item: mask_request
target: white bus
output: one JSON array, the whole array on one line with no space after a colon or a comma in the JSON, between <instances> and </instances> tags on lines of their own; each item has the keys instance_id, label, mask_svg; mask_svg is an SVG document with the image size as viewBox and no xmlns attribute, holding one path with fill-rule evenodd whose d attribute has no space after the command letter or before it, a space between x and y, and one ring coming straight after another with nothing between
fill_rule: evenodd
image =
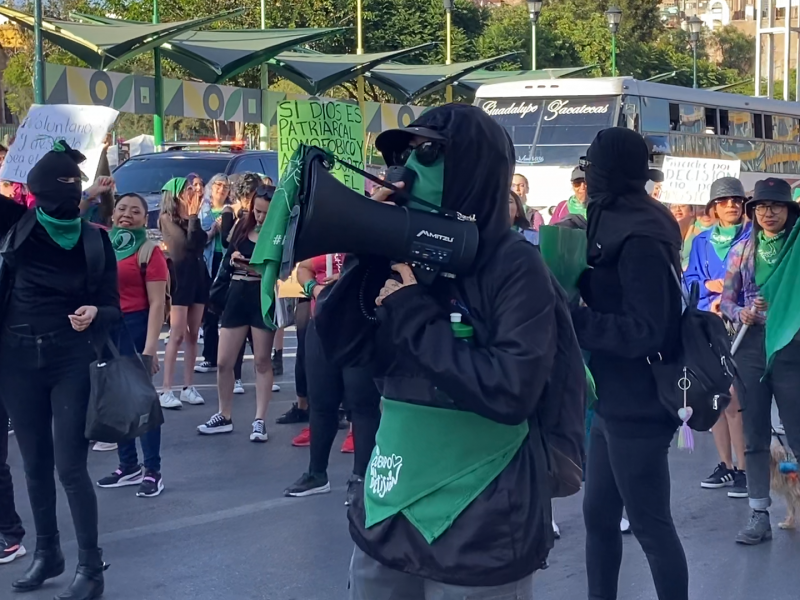
<instances>
[{"instance_id":1,"label":"white bus","mask_svg":"<svg viewBox=\"0 0 800 600\"><path fill-rule=\"evenodd\" d=\"M599 130L614 126L623 126L641 132L652 149L654 166L658 167L665 156L741 160L741 178L746 190L752 190L756 181L770 175L784 178L794 185L800 180L800 104L796 103L640 81L626 77L613 78L551 79L482 85L476 93L476 104L503 125L510 135L516 150L517 172L526 176L530 183L529 206L552 207L571 195L570 174Z\"/></svg>"}]
</instances>

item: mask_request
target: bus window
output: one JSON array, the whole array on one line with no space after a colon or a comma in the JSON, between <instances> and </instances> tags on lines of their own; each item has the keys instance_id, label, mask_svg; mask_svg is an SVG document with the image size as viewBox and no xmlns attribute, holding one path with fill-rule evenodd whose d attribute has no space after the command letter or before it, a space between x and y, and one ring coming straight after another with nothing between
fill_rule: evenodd
<instances>
[{"instance_id":1,"label":"bus window","mask_svg":"<svg viewBox=\"0 0 800 600\"><path fill-rule=\"evenodd\" d=\"M765 139L773 139L773 119L772 115L764 114L763 117L763 131Z\"/></svg>"},{"instance_id":2,"label":"bus window","mask_svg":"<svg viewBox=\"0 0 800 600\"><path fill-rule=\"evenodd\" d=\"M680 108L678 104L674 103L669 103L669 109L670 129L673 131L680 131Z\"/></svg>"},{"instance_id":3,"label":"bus window","mask_svg":"<svg viewBox=\"0 0 800 600\"><path fill-rule=\"evenodd\" d=\"M686 104L680 104L680 127L679 131L689 133L701 134L705 132L705 110L702 106Z\"/></svg>"},{"instance_id":4,"label":"bus window","mask_svg":"<svg viewBox=\"0 0 800 600\"><path fill-rule=\"evenodd\" d=\"M514 144L518 163L523 164L532 164L534 160L533 146L543 111L543 103L540 99L530 100L524 99L481 100L480 107L506 129Z\"/></svg>"},{"instance_id":5,"label":"bus window","mask_svg":"<svg viewBox=\"0 0 800 600\"><path fill-rule=\"evenodd\" d=\"M719 109L719 135L726 136L730 135L729 114L727 109Z\"/></svg>"},{"instance_id":6,"label":"bus window","mask_svg":"<svg viewBox=\"0 0 800 600\"><path fill-rule=\"evenodd\" d=\"M797 141L798 124L798 120L794 118L774 115L770 115L772 126L772 139L780 141Z\"/></svg>"},{"instance_id":7,"label":"bus window","mask_svg":"<svg viewBox=\"0 0 800 600\"><path fill-rule=\"evenodd\" d=\"M705 133L711 135L715 135L719 133L719 130L717 120L717 109L705 107Z\"/></svg>"},{"instance_id":8,"label":"bus window","mask_svg":"<svg viewBox=\"0 0 800 600\"><path fill-rule=\"evenodd\" d=\"M751 138L755 137L754 132L754 123L753 116L751 113L744 111L736 111L730 110L728 113L729 131L726 135L742 138Z\"/></svg>"},{"instance_id":9,"label":"bus window","mask_svg":"<svg viewBox=\"0 0 800 600\"><path fill-rule=\"evenodd\" d=\"M662 99L641 97L641 125L642 131L652 133L667 133L671 131L670 122L670 110L668 101Z\"/></svg>"},{"instance_id":10,"label":"bus window","mask_svg":"<svg viewBox=\"0 0 800 600\"><path fill-rule=\"evenodd\" d=\"M761 139L765 138L762 118L762 114L758 113L753 114L754 125L755 137Z\"/></svg>"}]
</instances>

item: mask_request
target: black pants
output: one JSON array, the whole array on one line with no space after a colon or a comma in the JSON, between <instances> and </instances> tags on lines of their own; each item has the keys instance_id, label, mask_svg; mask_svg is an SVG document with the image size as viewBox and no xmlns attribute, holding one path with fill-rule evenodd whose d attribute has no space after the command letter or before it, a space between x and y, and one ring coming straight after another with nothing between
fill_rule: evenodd
<instances>
[{"instance_id":1,"label":"black pants","mask_svg":"<svg viewBox=\"0 0 800 600\"><path fill-rule=\"evenodd\" d=\"M374 382L372 368L339 368L331 364L324 353L312 319L305 333L306 368L309 395L311 443L309 473L326 474L331 449L338 430L338 407L343 404L351 414L355 449L353 473L364 477L375 443L375 437L380 420L380 396Z\"/></svg>"},{"instance_id":2,"label":"black pants","mask_svg":"<svg viewBox=\"0 0 800 600\"><path fill-rule=\"evenodd\" d=\"M54 469L56 469L69 503L79 549L92 550L97 549L98 527L97 503L93 485L87 469L88 442L84 436L87 406L90 390L89 365L94 356L87 332L77 333L70 329L44 335L17 335L5 329L0 347L0 393L13 423L23 460L29 495L37 536L52 536L58 533Z\"/></svg>"},{"instance_id":3,"label":"black pants","mask_svg":"<svg viewBox=\"0 0 800 600\"><path fill-rule=\"evenodd\" d=\"M0 534L11 544L17 541L21 541L25 534L21 520L16 511L12 478L7 462L8 454L8 417L2 401L0 401Z\"/></svg>"},{"instance_id":4,"label":"black pants","mask_svg":"<svg viewBox=\"0 0 800 600\"><path fill-rule=\"evenodd\" d=\"M297 341L297 348L294 373L295 377L296 395L301 398L308 398L308 392L305 362L305 338L311 315L311 304L310 300L304 299L300 299L297 304L295 311L295 317Z\"/></svg>"},{"instance_id":5,"label":"black pants","mask_svg":"<svg viewBox=\"0 0 800 600\"><path fill-rule=\"evenodd\" d=\"M688 570L685 554L673 522L670 507L670 477L668 461L668 451L674 432L668 429L659 434L645 437L623 437L609 432L602 418L596 415L593 421L588 455L584 502L584 516L587 533L586 554L589 600L616 600L622 555L622 537L619 524L625 507L632 531L642 547L648 560L659 600L688 600Z\"/></svg>"},{"instance_id":6,"label":"black pants","mask_svg":"<svg viewBox=\"0 0 800 600\"><path fill-rule=\"evenodd\" d=\"M203 359L216 367L218 357L219 333L218 331L220 315L210 311L207 306L204 312L202 327L203 335ZM223 256L221 253L214 253L212 261L211 279L215 278L218 272Z\"/></svg>"}]
</instances>

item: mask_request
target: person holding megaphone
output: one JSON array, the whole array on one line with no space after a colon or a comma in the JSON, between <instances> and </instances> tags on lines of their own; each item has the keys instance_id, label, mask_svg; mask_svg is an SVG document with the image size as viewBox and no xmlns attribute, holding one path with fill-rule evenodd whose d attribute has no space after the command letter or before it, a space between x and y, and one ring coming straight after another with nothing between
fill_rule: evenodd
<instances>
[{"instance_id":1,"label":"person holding megaphone","mask_svg":"<svg viewBox=\"0 0 800 600\"><path fill-rule=\"evenodd\" d=\"M532 573L543 567L553 542L547 462L537 417L553 367L557 339L573 347L583 374L575 333L560 328L559 310L564 308L537 248L509 228L509 192L515 161L514 147L503 128L477 107L453 104L429 110L408 128L386 131L375 142L386 159L394 189L378 188L372 200L399 205L393 214L448 211L477 226L479 241L472 265L446 277L425 268L430 246L412 246L411 254L422 259L392 263L375 244L372 252L347 256L339 281L319 295L314 325L329 361L349 367L374 362L384 410L362 493L354 495L349 510L350 531L356 546L350 564L349 599L372 600L379 598L453 600L472 596L506 600L532 600ZM413 230L410 239L449 237L427 229Z\"/></svg>"}]
</instances>

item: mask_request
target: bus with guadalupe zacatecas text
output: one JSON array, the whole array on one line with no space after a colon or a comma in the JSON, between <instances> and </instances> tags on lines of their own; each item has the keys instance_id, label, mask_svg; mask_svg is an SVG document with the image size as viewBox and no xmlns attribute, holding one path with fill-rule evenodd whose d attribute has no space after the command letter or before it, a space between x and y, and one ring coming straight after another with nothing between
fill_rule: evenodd
<instances>
[{"instance_id":1,"label":"bus with guadalupe zacatecas text","mask_svg":"<svg viewBox=\"0 0 800 600\"><path fill-rule=\"evenodd\" d=\"M746 190L752 190L755 182L769 176L787 179L795 187L800 185L800 104L756 97L642 81L626 77L611 78L582 78L544 79L482 85L477 91L475 103L507 129L516 150L516 171L529 179L528 205L537 208L551 208L571 195L570 174L600 129L616 126L628 127L642 134L651 149L652 167L661 168L666 157L708 160L684 161L687 176L711 180L716 176L711 165L734 161Z\"/></svg>"}]
</instances>

